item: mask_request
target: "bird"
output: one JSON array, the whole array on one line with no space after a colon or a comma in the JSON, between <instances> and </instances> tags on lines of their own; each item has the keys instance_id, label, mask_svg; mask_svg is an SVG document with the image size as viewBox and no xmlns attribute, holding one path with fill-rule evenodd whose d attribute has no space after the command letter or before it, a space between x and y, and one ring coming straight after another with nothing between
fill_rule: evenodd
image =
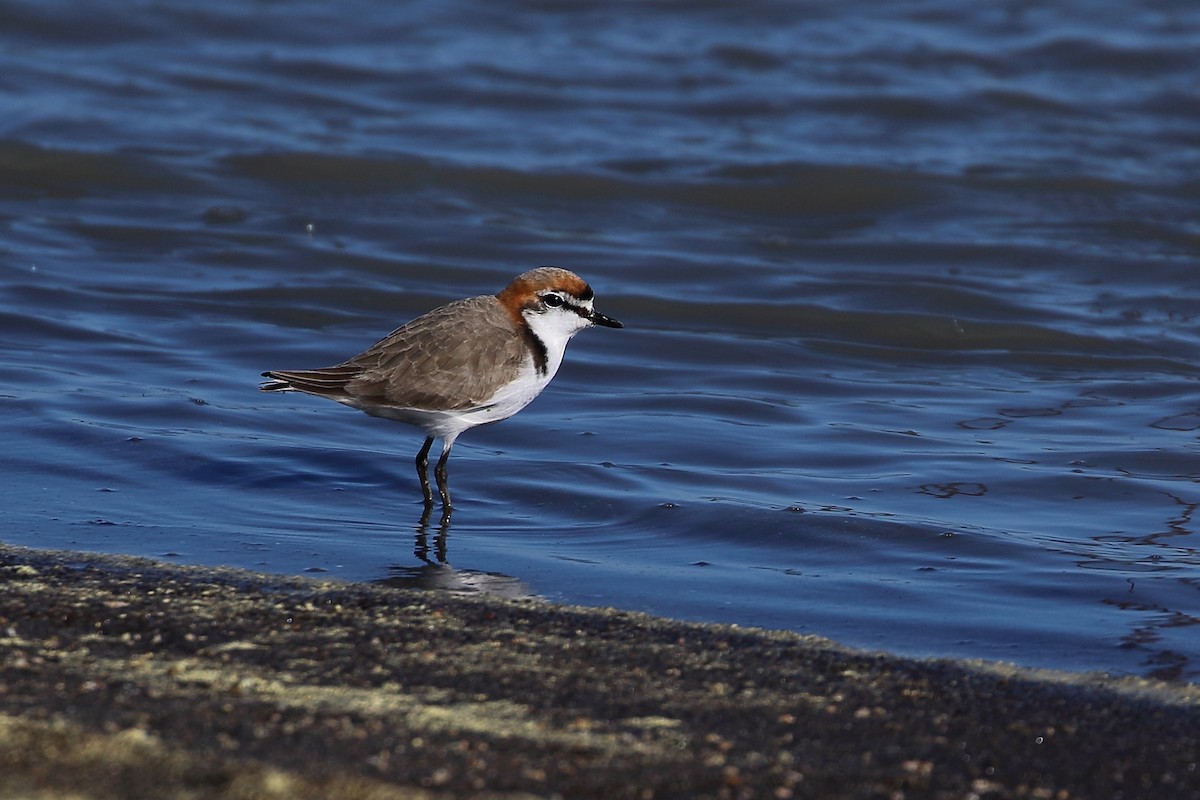
<instances>
[{"instance_id":1,"label":"bird","mask_svg":"<svg viewBox=\"0 0 1200 800\"><path fill-rule=\"evenodd\" d=\"M434 473L445 519L453 508L445 466L458 435L475 426L504 420L520 411L545 389L560 368L567 344L574 335L588 327L624 328L624 324L595 310L593 289L573 271L544 265L517 276L501 292L457 300L437 308L397 328L366 350L330 368L263 371L261 391L294 391L330 399L374 416L417 426L427 435L415 459L427 516L435 505L428 475L428 457L436 438L443 442Z\"/></svg>"}]
</instances>

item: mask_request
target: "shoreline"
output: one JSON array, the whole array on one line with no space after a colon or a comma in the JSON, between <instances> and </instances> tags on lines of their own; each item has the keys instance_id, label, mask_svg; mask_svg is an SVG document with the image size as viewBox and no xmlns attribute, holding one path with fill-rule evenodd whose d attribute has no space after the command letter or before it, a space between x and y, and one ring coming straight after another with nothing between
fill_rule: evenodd
<instances>
[{"instance_id":1,"label":"shoreline","mask_svg":"<svg viewBox=\"0 0 1200 800\"><path fill-rule=\"evenodd\" d=\"M1002 664L913 659L853 650L811 635L666 620L639 613L169 564L143 558L0 546L0 797L159 798L392 798L475 797L653 798L866 797L1200 798L1200 686L1022 668Z\"/></svg>"}]
</instances>

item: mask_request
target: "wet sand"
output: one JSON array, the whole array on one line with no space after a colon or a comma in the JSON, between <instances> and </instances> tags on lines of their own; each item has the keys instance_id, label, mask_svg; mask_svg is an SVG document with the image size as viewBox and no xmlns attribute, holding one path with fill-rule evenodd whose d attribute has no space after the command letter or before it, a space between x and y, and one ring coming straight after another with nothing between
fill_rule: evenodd
<instances>
[{"instance_id":1,"label":"wet sand","mask_svg":"<svg viewBox=\"0 0 1200 800\"><path fill-rule=\"evenodd\" d=\"M993 664L913 660L853 651L822 639L778 632L690 624L631 613L195 568L127 558L0 547L0 796L35 798L424 798L428 797L701 798L1029 797L1033 798L1200 797L1200 690L1196 686L1024 670Z\"/></svg>"}]
</instances>

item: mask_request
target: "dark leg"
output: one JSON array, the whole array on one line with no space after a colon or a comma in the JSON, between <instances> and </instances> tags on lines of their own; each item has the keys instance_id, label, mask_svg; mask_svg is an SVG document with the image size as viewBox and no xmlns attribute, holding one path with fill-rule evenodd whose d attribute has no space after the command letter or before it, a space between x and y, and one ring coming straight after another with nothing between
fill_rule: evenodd
<instances>
[{"instance_id":1,"label":"dark leg","mask_svg":"<svg viewBox=\"0 0 1200 800\"><path fill-rule=\"evenodd\" d=\"M416 458L416 467L421 484L426 512L433 508L433 496L428 477L428 455L435 437L427 437ZM442 469L440 461L437 469ZM441 478L439 478L439 488L441 488Z\"/></svg>"},{"instance_id":2,"label":"dark leg","mask_svg":"<svg viewBox=\"0 0 1200 800\"><path fill-rule=\"evenodd\" d=\"M435 477L438 487L444 511L448 513L452 506L451 500L448 489L446 467L451 448L451 444L446 444L434 470Z\"/></svg>"}]
</instances>

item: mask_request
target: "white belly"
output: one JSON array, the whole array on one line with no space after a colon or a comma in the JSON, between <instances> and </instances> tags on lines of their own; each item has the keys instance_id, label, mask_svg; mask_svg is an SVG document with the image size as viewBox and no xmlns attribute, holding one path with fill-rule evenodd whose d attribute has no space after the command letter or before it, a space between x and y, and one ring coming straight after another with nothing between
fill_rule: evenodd
<instances>
[{"instance_id":1,"label":"white belly","mask_svg":"<svg viewBox=\"0 0 1200 800\"><path fill-rule=\"evenodd\" d=\"M546 374L537 373L531 358L522 367L515 381L503 387L484 403L473 408L456 410L434 410L378 406L370 407L354 404L371 415L411 424L424 430L428 436L453 438L469 428L502 420L512 416L529 404L548 384L556 372L561 360L561 351L558 360L549 362Z\"/></svg>"}]
</instances>

